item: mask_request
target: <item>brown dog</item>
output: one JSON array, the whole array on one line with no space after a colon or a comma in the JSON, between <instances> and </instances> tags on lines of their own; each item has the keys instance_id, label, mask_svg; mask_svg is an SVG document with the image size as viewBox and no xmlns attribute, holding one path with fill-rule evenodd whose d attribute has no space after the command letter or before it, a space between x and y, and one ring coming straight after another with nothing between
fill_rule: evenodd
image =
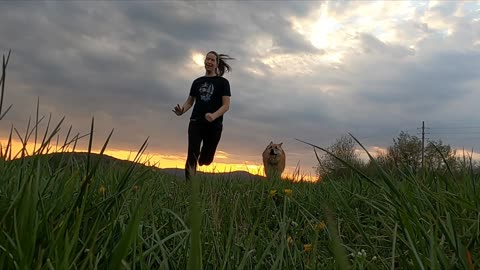
<instances>
[{"instance_id":1,"label":"brown dog","mask_svg":"<svg viewBox=\"0 0 480 270\"><path fill-rule=\"evenodd\" d=\"M283 143L275 144L273 142L269 142L271 143L267 146L262 155L265 174L269 179L275 178L279 178L283 172L285 168L286 160L286 156L284 151L282 148Z\"/></svg>"}]
</instances>

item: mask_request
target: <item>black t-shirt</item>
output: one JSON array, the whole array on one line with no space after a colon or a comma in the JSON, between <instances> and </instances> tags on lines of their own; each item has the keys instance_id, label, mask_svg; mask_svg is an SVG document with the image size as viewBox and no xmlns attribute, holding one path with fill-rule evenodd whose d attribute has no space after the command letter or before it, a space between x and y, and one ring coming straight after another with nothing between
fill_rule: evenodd
<instances>
[{"instance_id":1,"label":"black t-shirt","mask_svg":"<svg viewBox=\"0 0 480 270\"><path fill-rule=\"evenodd\" d=\"M189 95L195 97L195 102L192 113L190 119L193 119L201 121L205 120L206 122L205 115L207 113L213 113L219 109L222 105L222 100L223 96L231 96L229 81L223 77L219 76L210 77L204 76L193 81ZM223 123L223 114L214 121L216 123Z\"/></svg>"}]
</instances>

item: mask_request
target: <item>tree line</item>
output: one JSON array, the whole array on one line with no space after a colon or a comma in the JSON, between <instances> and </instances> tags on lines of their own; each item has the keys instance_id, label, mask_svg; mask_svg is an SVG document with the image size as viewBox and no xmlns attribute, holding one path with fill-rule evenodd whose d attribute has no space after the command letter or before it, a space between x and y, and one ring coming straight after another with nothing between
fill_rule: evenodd
<instances>
[{"instance_id":1,"label":"tree line","mask_svg":"<svg viewBox=\"0 0 480 270\"><path fill-rule=\"evenodd\" d=\"M317 157L318 163L315 168L318 177L323 180L334 179L339 179L348 177L355 173L351 166L355 167L370 176L374 176L378 173L377 164L385 171L392 174L403 174L407 172L414 175L422 173L441 172L455 174L461 174L468 173L478 175L480 174L480 163L472 158L471 152L459 153L448 144L446 144L440 140L431 140L422 146L422 142L420 138L403 131L393 140L393 144L389 146L383 151L376 153L371 153L374 158L366 161L361 158L357 143L353 137L349 135L343 135L339 138L330 146L325 149L331 153L317 153Z\"/></svg>"}]
</instances>

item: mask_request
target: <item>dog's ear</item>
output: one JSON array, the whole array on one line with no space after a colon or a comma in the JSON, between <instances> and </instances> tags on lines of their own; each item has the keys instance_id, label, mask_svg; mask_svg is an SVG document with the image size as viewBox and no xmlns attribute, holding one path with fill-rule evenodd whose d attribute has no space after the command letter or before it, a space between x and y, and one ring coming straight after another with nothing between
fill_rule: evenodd
<instances>
[{"instance_id":1,"label":"dog's ear","mask_svg":"<svg viewBox=\"0 0 480 270\"><path fill-rule=\"evenodd\" d=\"M284 142L280 142L279 145L281 147L283 143Z\"/></svg>"},{"instance_id":2,"label":"dog's ear","mask_svg":"<svg viewBox=\"0 0 480 270\"><path fill-rule=\"evenodd\" d=\"M269 146L273 144L273 141L271 141L269 145Z\"/></svg>"}]
</instances>

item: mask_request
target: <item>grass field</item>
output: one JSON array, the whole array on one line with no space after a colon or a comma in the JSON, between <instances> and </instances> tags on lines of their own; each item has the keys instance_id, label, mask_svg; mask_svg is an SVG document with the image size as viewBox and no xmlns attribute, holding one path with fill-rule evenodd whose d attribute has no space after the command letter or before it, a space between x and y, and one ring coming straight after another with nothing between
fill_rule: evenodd
<instances>
[{"instance_id":1,"label":"grass field","mask_svg":"<svg viewBox=\"0 0 480 270\"><path fill-rule=\"evenodd\" d=\"M391 179L386 173L383 178L369 180L353 175L351 179L314 183L297 183L279 180L271 181L248 179L219 180L199 177L188 183L138 164L97 163L98 156L92 156L90 160L80 161L66 152L62 159L52 162L48 155L0 162L0 269L186 269L339 269L474 269L479 267L480 203L480 183L466 172L462 179L455 179L447 174L429 175L424 179L406 173L401 179Z\"/></svg>"}]
</instances>

